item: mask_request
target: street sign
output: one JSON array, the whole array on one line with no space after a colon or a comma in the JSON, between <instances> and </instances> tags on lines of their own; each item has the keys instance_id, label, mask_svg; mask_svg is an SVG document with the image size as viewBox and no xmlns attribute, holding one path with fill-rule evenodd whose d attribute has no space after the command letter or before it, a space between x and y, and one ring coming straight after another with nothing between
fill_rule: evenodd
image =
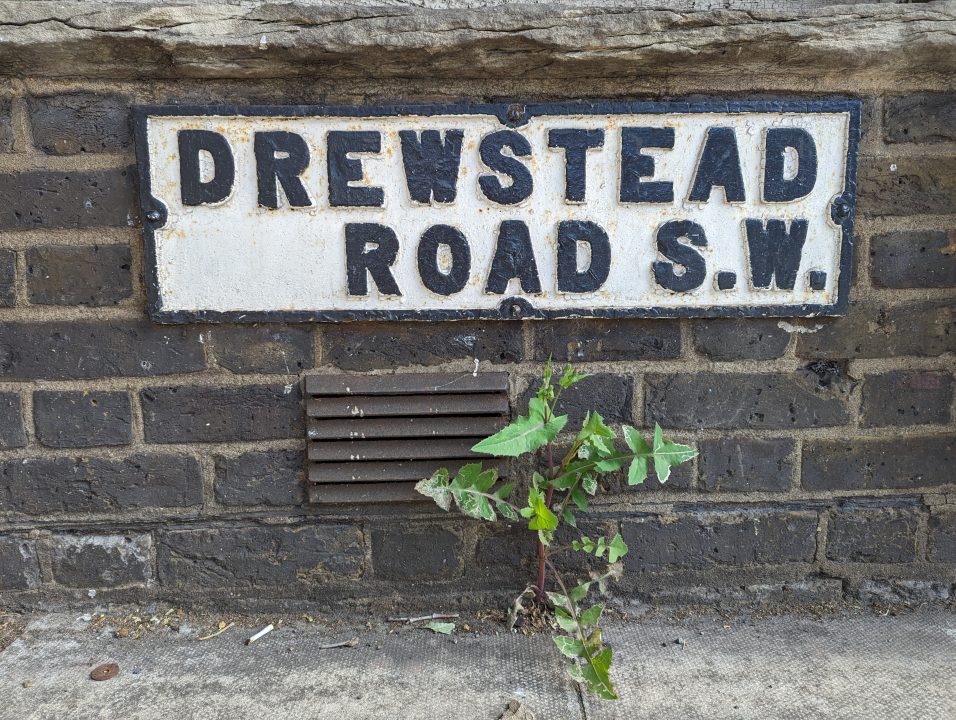
<instances>
[{"instance_id":1,"label":"street sign","mask_svg":"<svg viewBox=\"0 0 956 720\"><path fill-rule=\"evenodd\" d=\"M677 103L569 103L565 104L362 107L138 107L135 112L151 314L159 322L214 321L599 317L805 316L842 314L846 309L850 277L860 103L846 100Z\"/></svg>"}]
</instances>

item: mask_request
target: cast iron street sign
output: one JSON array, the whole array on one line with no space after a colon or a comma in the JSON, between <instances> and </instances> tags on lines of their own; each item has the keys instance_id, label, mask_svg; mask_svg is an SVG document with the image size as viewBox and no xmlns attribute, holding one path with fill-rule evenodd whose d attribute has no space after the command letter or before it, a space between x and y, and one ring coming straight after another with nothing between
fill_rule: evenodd
<instances>
[{"instance_id":1,"label":"cast iron street sign","mask_svg":"<svg viewBox=\"0 0 956 720\"><path fill-rule=\"evenodd\" d=\"M581 103L533 105L350 107L139 107L135 113L152 315L158 321L410 319L483 317L829 315L845 312L850 277L859 102L844 100L679 103Z\"/></svg>"}]
</instances>

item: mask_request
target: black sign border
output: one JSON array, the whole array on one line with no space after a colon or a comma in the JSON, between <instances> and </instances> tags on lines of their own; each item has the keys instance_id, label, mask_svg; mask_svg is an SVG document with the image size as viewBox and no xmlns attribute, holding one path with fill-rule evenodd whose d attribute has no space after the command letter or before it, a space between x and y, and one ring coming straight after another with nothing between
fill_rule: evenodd
<instances>
[{"instance_id":1,"label":"black sign border","mask_svg":"<svg viewBox=\"0 0 956 720\"><path fill-rule=\"evenodd\" d=\"M174 324L201 322L214 323L381 321L491 319L634 318L792 317L838 316L847 314L852 270L853 236L857 194L856 181L862 110L861 100L844 97L818 99L654 101L583 101L535 103L451 104L402 104L369 106L273 105L135 105L132 113L144 236L147 303L150 318L157 323ZM566 308L551 310L535 308L526 297L504 298L497 309L281 311L163 311L160 305L154 231L166 224L167 210L151 193L147 127L148 118L161 116L336 117L366 118L405 115L453 115L478 114L495 116L506 127L520 127L536 116L582 114L658 114L786 112L795 113L849 113L849 127L844 190L831 209L831 216L842 228L840 268L836 302L829 304L811 304L752 306L590 308Z\"/></svg>"}]
</instances>

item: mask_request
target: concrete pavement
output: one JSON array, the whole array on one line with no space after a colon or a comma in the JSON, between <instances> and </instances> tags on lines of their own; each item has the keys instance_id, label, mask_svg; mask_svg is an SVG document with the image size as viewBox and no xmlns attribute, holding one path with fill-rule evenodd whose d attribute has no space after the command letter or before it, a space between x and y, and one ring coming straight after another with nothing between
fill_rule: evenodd
<instances>
[{"instance_id":1,"label":"concrete pavement","mask_svg":"<svg viewBox=\"0 0 956 720\"><path fill-rule=\"evenodd\" d=\"M709 615L679 622L657 616L607 625L606 636L618 655L613 672L622 700L614 704L582 696L564 672L564 662L545 633L530 637L495 631L493 623L477 623L480 635L459 628L454 636L437 635L418 627L373 623L371 627L290 621L249 647L242 642L258 628L259 618L204 642L197 639L211 629L185 615L177 632L162 622L142 637L116 638L117 625L74 613L31 616L24 632L0 655L0 718L7 720L145 720L315 718L412 720L438 718L490 720L500 717L509 700L520 700L539 720L677 718L681 720L843 718L914 720L956 717L956 613L934 607L893 616L857 612L821 618L786 616L757 620L727 620ZM119 676L101 683L89 679L90 669L103 662L119 663ZM357 637L355 647L324 649L320 646Z\"/></svg>"}]
</instances>

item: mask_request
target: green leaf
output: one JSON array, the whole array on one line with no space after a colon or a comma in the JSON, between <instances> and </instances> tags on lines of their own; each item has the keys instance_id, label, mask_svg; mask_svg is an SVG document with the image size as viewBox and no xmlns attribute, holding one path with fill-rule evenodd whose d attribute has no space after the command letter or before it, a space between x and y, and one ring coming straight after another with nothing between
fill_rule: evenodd
<instances>
[{"instance_id":1,"label":"green leaf","mask_svg":"<svg viewBox=\"0 0 956 720\"><path fill-rule=\"evenodd\" d=\"M571 364L566 364L563 370L562 376L558 382L559 386L563 389L567 388L590 375L587 373L577 373Z\"/></svg>"},{"instance_id":2,"label":"green leaf","mask_svg":"<svg viewBox=\"0 0 956 720\"><path fill-rule=\"evenodd\" d=\"M625 441L629 448L636 454L643 454L648 455L652 452L651 448L636 429L625 424L622 429Z\"/></svg>"},{"instance_id":3,"label":"green leaf","mask_svg":"<svg viewBox=\"0 0 956 720\"><path fill-rule=\"evenodd\" d=\"M586 597L591 584L589 581L578 585L569 591L569 597L573 602L578 603Z\"/></svg>"},{"instance_id":4,"label":"green leaf","mask_svg":"<svg viewBox=\"0 0 956 720\"><path fill-rule=\"evenodd\" d=\"M562 513L562 517L566 523L572 527L577 527L576 520L570 508L565 507Z\"/></svg>"},{"instance_id":5,"label":"green leaf","mask_svg":"<svg viewBox=\"0 0 956 720\"><path fill-rule=\"evenodd\" d=\"M562 594L551 592L547 592L546 594L550 602L557 608L561 608L569 611L571 606L568 597Z\"/></svg>"},{"instance_id":6,"label":"green leaf","mask_svg":"<svg viewBox=\"0 0 956 720\"><path fill-rule=\"evenodd\" d=\"M576 658L582 656L584 652L584 646L582 642L573 638L565 636L556 636L553 639L560 652L570 658Z\"/></svg>"},{"instance_id":7,"label":"green leaf","mask_svg":"<svg viewBox=\"0 0 956 720\"><path fill-rule=\"evenodd\" d=\"M627 483L630 486L642 484L646 480L648 473L648 462L646 457L635 457L629 466Z\"/></svg>"},{"instance_id":8,"label":"green leaf","mask_svg":"<svg viewBox=\"0 0 956 720\"><path fill-rule=\"evenodd\" d=\"M449 474L447 468L441 468L433 474L431 478L424 479L418 482L415 487L416 491L426 496L431 497L440 508L446 511L450 510L452 498L448 485L449 483L448 478Z\"/></svg>"},{"instance_id":9,"label":"green leaf","mask_svg":"<svg viewBox=\"0 0 956 720\"><path fill-rule=\"evenodd\" d=\"M604 607L603 605L595 605L580 615L579 622L582 626L587 627L595 625L599 620L603 611Z\"/></svg>"},{"instance_id":10,"label":"green leaf","mask_svg":"<svg viewBox=\"0 0 956 720\"><path fill-rule=\"evenodd\" d=\"M613 439L616 435L615 431L604 423L602 416L596 412L588 412L581 429L576 437L576 441L582 441L594 438L609 438Z\"/></svg>"},{"instance_id":11,"label":"green leaf","mask_svg":"<svg viewBox=\"0 0 956 720\"><path fill-rule=\"evenodd\" d=\"M581 485L585 492L592 496L595 495L597 488L597 480L595 476L591 474L587 474L582 477Z\"/></svg>"},{"instance_id":12,"label":"green leaf","mask_svg":"<svg viewBox=\"0 0 956 720\"><path fill-rule=\"evenodd\" d=\"M587 497L580 488L575 488L571 493L571 500L580 510L585 511L588 509L588 504Z\"/></svg>"},{"instance_id":13,"label":"green leaf","mask_svg":"<svg viewBox=\"0 0 956 720\"><path fill-rule=\"evenodd\" d=\"M571 633L575 633L578 628L577 624L569 613L561 607L555 607L555 618L559 626L565 631Z\"/></svg>"},{"instance_id":14,"label":"green leaf","mask_svg":"<svg viewBox=\"0 0 956 720\"><path fill-rule=\"evenodd\" d=\"M542 419L535 420L529 417L520 417L497 433L481 441L472 447L473 451L498 456L516 457L535 450L543 446L555 438L567 422L567 415L552 417L547 423Z\"/></svg>"},{"instance_id":15,"label":"green leaf","mask_svg":"<svg viewBox=\"0 0 956 720\"><path fill-rule=\"evenodd\" d=\"M671 467L689 460L696 456L697 452L693 447L664 440L662 430L659 424L655 424L653 451L654 465L658 479L662 484L669 478Z\"/></svg>"},{"instance_id":16,"label":"green leaf","mask_svg":"<svg viewBox=\"0 0 956 720\"><path fill-rule=\"evenodd\" d=\"M608 547L608 561L613 564L620 558L624 556L628 552L628 548L621 535L617 532Z\"/></svg>"},{"instance_id":17,"label":"green leaf","mask_svg":"<svg viewBox=\"0 0 956 720\"><path fill-rule=\"evenodd\" d=\"M449 635L453 633L455 629L455 623L436 622L434 621L426 624L422 627L439 634Z\"/></svg>"},{"instance_id":18,"label":"green leaf","mask_svg":"<svg viewBox=\"0 0 956 720\"><path fill-rule=\"evenodd\" d=\"M613 700L618 698L609 676L609 670L612 658L612 652L610 648L605 648L602 652L591 658L589 664L582 669L588 689L603 699Z\"/></svg>"},{"instance_id":19,"label":"green leaf","mask_svg":"<svg viewBox=\"0 0 956 720\"><path fill-rule=\"evenodd\" d=\"M479 474L474 483L474 487L477 491L485 493L492 487L497 480L497 470L493 469L489 469Z\"/></svg>"},{"instance_id":20,"label":"green leaf","mask_svg":"<svg viewBox=\"0 0 956 720\"><path fill-rule=\"evenodd\" d=\"M509 520L515 521L519 519L518 514L512 506L503 502L497 504L497 509L500 514Z\"/></svg>"},{"instance_id":21,"label":"green leaf","mask_svg":"<svg viewBox=\"0 0 956 720\"><path fill-rule=\"evenodd\" d=\"M494 492L494 496L502 500L506 500L510 496L512 492L514 487L513 483L504 483Z\"/></svg>"}]
</instances>

